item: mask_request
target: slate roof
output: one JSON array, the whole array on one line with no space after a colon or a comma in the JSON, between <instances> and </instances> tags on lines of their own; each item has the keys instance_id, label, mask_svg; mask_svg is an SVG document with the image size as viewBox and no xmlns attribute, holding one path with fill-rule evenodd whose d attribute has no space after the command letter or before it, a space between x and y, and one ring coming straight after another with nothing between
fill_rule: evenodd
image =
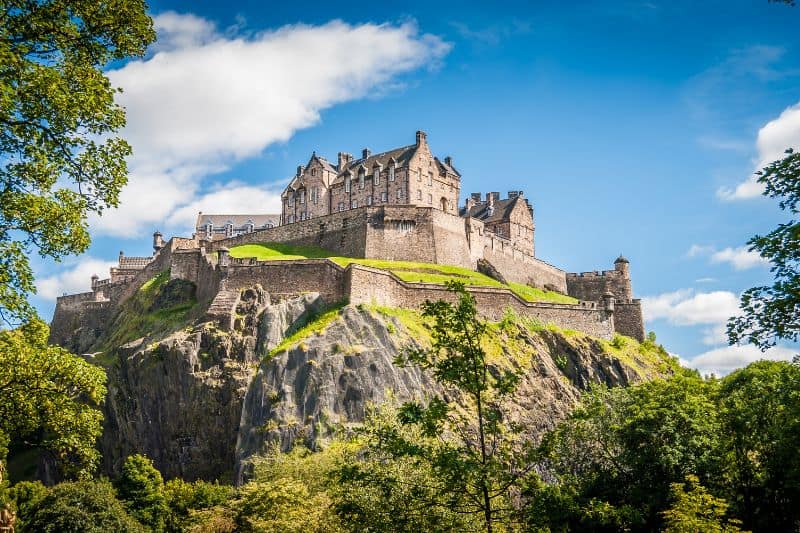
<instances>
[{"instance_id":1,"label":"slate roof","mask_svg":"<svg viewBox=\"0 0 800 533\"><path fill-rule=\"evenodd\" d=\"M371 155L365 159L363 158L351 161L332 183L332 185L344 182L344 173L349 170L354 175L358 174L358 167L364 165L367 169L367 174L371 173L376 163L380 164L382 168L387 167L391 158L393 157L398 167L402 166L408 162L413 155L417 147L416 144L414 144Z\"/></svg>"},{"instance_id":2,"label":"slate roof","mask_svg":"<svg viewBox=\"0 0 800 533\"><path fill-rule=\"evenodd\" d=\"M119 258L119 268L124 269L142 269L148 265L153 259L152 257L134 257L123 256Z\"/></svg>"},{"instance_id":3,"label":"slate roof","mask_svg":"<svg viewBox=\"0 0 800 533\"><path fill-rule=\"evenodd\" d=\"M208 214L202 213L198 215L196 229L205 226L210 222L216 227L222 227L230 221L235 228L243 228L249 221L253 223L256 229L265 227L271 223L273 227L278 225L280 219L280 215L270 214Z\"/></svg>"},{"instance_id":4,"label":"slate roof","mask_svg":"<svg viewBox=\"0 0 800 533\"><path fill-rule=\"evenodd\" d=\"M475 205L467 212L466 207L461 207L459 215L463 217L467 216L481 220L487 223L496 222L509 219L511 213L517 202L525 202L524 197L515 197L515 198L495 200L493 206L493 210L491 214L489 212L489 206L487 202L482 202Z\"/></svg>"}]
</instances>

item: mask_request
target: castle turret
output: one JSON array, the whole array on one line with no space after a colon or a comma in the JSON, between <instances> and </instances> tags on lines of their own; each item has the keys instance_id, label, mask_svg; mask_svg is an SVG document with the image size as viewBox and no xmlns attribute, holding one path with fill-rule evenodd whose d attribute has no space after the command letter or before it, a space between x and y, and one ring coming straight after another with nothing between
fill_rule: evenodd
<instances>
[{"instance_id":1,"label":"castle turret","mask_svg":"<svg viewBox=\"0 0 800 533\"><path fill-rule=\"evenodd\" d=\"M222 247L217 250L218 252L218 262L219 266L223 267L227 267L229 263L229 249L226 247Z\"/></svg>"},{"instance_id":2,"label":"castle turret","mask_svg":"<svg viewBox=\"0 0 800 533\"><path fill-rule=\"evenodd\" d=\"M99 280L99 276L97 274L93 274L91 277L91 288L93 292L96 288Z\"/></svg>"},{"instance_id":3,"label":"castle turret","mask_svg":"<svg viewBox=\"0 0 800 533\"><path fill-rule=\"evenodd\" d=\"M164 243L162 234L157 230L153 235L153 242L154 254L164 247Z\"/></svg>"},{"instance_id":4,"label":"castle turret","mask_svg":"<svg viewBox=\"0 0 800 533\"><path fill-rule=\"evenodd\" d=\"M603 305L607 311L614 311L615 303L615 295L611 291L607 291L602 295L602 299Z\"/></svg>"},{"instance_id":5,"label":"castle turret","mask_svg":"<svg viewBox=\"0 0 800 533\"><path fill-rule=\"evenodd\" d=\"M621 255L615 260L614 264L615 270L621 273L625 279L629 279L630 277L629 265L630 263L628 259Z\"/></svg>"}]
</instances>

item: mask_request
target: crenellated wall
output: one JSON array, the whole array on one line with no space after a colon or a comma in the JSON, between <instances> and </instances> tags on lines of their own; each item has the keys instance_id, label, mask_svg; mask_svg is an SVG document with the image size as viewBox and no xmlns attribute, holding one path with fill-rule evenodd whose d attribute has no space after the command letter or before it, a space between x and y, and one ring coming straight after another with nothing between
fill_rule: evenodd
<instances>
[{"instance_id":1,"label":"crenellated wall","mask_svg":"<svg viewBox=\"0 0 800 533\"><path fill-rule=\"evenodd\" d=\"M607 270L594 272L570 273L566 275L567 293L577 299L595 301L600 300L605 292L611 292L619 300L628 300L633 297L630 278L622 270Z\"/></svg>"}]
</instances>

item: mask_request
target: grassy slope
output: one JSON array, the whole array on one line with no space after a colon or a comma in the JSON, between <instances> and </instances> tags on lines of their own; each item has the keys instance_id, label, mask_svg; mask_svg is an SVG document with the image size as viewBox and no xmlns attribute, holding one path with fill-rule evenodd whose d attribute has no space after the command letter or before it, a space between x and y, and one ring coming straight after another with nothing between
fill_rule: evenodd
<instances>
[{"instance_id":1,"label":"grassy slope","mask_svg":"<svg viewBox=\"0 0 800 533\"><path fill-rule=\"evenodd\" d=\"M153 277L142 285L132 297L125 301L107 330L107 335L100 339L100 348L104 351L115 348L138 338L174 331L185 323L190 312L196 304L196 300L179 302L165 308L150 310L160 292L170 281L170 271L166 270Z\"/></svg>"},{"instance_id":2,"label":"grassy slope","mask_svg":"<svg viewBox=\"0 0 800 533\"><path fill-rule=\"evenodd\" d=\"M650 341L640 343L631 338L617 335L610 341L596 339L577 331L562 329L549 324L545 325L533 319L518 316L508 312L503 320L490 323L482 345L489 359L502 368L513 358L517 368L527 368L543 354L538 353L539 348L527 340L545 331L560 335L570 344L583 350L599 350L610 358L618 360L642 378L653 378L680 370L676 359L670 356L662 346ZM358 308L393 320L385 320L387 328L392 335L397 333L393 322L398 322L404 331L403 336L424 346L430 344L430 324L419 311L371 305L362 305ZM342 306L338 306L314 318L270 352L269 358L283 351L296 348L312 335L322 335L327 327L338 318ZM551 354L558 366L560 356Z\"/></svg>"},{"instance_id":3,"label":"grassy slope","mask_svg":"<svg viewBox=\"0 0 800 533\"><path fill-rule=\"evenodd\" d=\"M240 245L230 250L231 257L240 258L254 257L260 260L284 260L314 258L328 258L342 266L353 263L390 271L404 281L443 284L449 280L459 280L468 285L478 286L508 288L525 300L573 304L578 303L577 299L555 292L547 291L516 283L503 284L481 273L464 268L454 266L415 262L349 258L336 256L321 248L306 246L296 246L278 243Z\"/></svg>"}]
</instances>

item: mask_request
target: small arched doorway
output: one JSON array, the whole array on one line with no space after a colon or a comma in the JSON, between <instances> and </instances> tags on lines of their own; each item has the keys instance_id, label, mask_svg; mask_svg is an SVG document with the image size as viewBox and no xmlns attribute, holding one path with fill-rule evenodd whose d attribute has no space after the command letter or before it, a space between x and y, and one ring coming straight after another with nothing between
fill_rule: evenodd
<instances>
[{"instance_id":1,"label":"small arched doorway","mask_svg":"<svg viewBox=\"0 0 800 533\"><path fill-rule=\"evenodd\" d=\"M446 198L442 197L440 201L440 206L442 211L448 211L448 201Z\"/></svg>"}]
</instances>

